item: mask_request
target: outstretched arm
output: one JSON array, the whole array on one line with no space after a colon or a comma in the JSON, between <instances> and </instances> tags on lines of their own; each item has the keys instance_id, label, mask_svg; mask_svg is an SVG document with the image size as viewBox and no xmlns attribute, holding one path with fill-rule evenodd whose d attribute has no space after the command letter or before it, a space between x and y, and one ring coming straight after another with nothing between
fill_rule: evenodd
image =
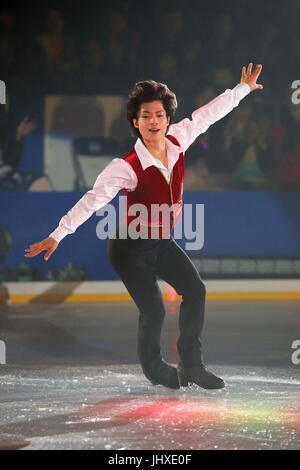
<instances>
[{"instance_id":1,"label":"outstretched arm","mask_svg":"<svg viewBox=\"0 0 300 470\"><path fill-rule=\"evenodd\" d=\"M44 258L46 261L56 249L60 241L67 235L75 232L78 227L91 217L93 213L103 207L116 196L120 189L126 188L130 191L135 189L137 182L136 176L130 165L125 160L118 158L114 158L98 176L92 189L84 194L82 198L69 210L67 214L62 217L57 228L45 239L29 246L25 251L25 257L32 257L37 255L43 251L46 251Z\"/></svg>"},{"instance_id":2,"label":"outstretched arm","mask_svg":"<svg viewBox=\"0 0 300 470\"><path fill-rule=\"evenodd\" d=\"M253 63L250 63L247 68L243 66L242 70L240 83L232 89L228 89L223 93L215 98L207 104L201 107L192 113L192 120L186 118L179 122L170 126L168 133L174 136L179 142L183 152L185 152L198 136L206 131L211 125L225 116L237 106L241 100L252 91L259 89L263 89L263 86L256 83L257 80L262 70L262 65L257 65L253 73L252 70Z\"/></svg>"}]
</instances>

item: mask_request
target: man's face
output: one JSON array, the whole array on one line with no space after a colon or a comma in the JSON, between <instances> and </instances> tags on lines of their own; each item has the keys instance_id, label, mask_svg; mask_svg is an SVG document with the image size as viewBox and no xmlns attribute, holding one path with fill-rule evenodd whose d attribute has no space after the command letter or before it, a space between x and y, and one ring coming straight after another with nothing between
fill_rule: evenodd
<instances>
[{"instance_id":1,"label":"man's face","mask_svg":"<svg viewBox=\"0 0 300 470\"><path fill-rule=\"evenodd\" d=\"M162 101L152 101L154 102L142 103L140 107L138 114L137 119L133 119L133 123L135 127L139 129L139 131L142 136L144 142L146 141L155 143L160 140L165 138L166 132L170 121L170 117L167 117Z\"/></svg>"}]
</instances>

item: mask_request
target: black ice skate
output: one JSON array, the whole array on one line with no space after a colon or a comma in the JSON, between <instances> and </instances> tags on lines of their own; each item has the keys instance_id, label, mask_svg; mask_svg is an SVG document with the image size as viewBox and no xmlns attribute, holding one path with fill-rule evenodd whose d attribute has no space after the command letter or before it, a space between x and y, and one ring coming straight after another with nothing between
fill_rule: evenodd
<instances>
[{"instance_id":1,"label":"black ice skate","mask_svg":"<svg viewBox=\"0 0 300 470\"><path fill-rule=\"evenodd\" d=\"M196 366L186 368L182 364L178 364L178 373L180 384L181 386L186 387L190 384L196 384L201 387L207 389L221 389L225 387L225 384L223 380L215 375L211 372L207 370L203 364Z\"/></svg>"},{"instance_id":2,"label":"black ice skate","mask_svg":"<svg viewBox=\"0 0 300 470\"><path fill-rule=\"evenodd\" d=\"M149 367L142 366L144 374L149 381L154 385L162 385L169 388L174 389L179 389L180 385L177 370L176 368L168 364L163 360L156 363Z\"/></svg>"}]
</instances>

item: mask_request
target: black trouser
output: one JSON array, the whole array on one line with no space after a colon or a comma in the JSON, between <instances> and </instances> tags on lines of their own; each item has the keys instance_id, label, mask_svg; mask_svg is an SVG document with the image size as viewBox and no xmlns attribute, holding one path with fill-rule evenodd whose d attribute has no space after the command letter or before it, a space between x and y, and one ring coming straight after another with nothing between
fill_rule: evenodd
<instances>
[{"instance_id":1,"label":"black trouser","mask_svg":"<svg viewBox=\"0 0 300 470\"><path fill-rule=\"evenodd\" d=\"M182 298L179 316L179 335L177 346L180 359L183 365L187 367L200 364L202 359L201 352L201 343L200 339L204 321L205 287L198 272L189 257L179 246L172 237L168 239L109 239L109 258L114 268L121 278L139 310L138 345L138 355L143 368L161 360L161 354L160 339L165 313L163 298L156 279L156 275L172 286Z\"/></svg>"}]
</instances>

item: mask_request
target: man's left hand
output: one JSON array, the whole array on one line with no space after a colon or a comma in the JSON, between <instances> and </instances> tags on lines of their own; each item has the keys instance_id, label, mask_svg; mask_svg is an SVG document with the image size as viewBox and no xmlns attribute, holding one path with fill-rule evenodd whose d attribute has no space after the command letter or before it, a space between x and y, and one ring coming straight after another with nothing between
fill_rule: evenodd
<instances>
[{"instance_id":1,"label":"man's left hand","mask_svg":"<svg viewBox=\"0 0 300 470\"><path fill-rule=\"evenodd\" d=\"M256 67L254 71L252 73L252 69L253 63L249 63L249 64L246 71L246 66L242 67L242 71L240 83L247 83L251 89L251 91L253 91L257 89L263 89L263 85L259 84L256 83L257 80L262 71L262 65L256 65Z\"/></svg>"}]
</instances>

